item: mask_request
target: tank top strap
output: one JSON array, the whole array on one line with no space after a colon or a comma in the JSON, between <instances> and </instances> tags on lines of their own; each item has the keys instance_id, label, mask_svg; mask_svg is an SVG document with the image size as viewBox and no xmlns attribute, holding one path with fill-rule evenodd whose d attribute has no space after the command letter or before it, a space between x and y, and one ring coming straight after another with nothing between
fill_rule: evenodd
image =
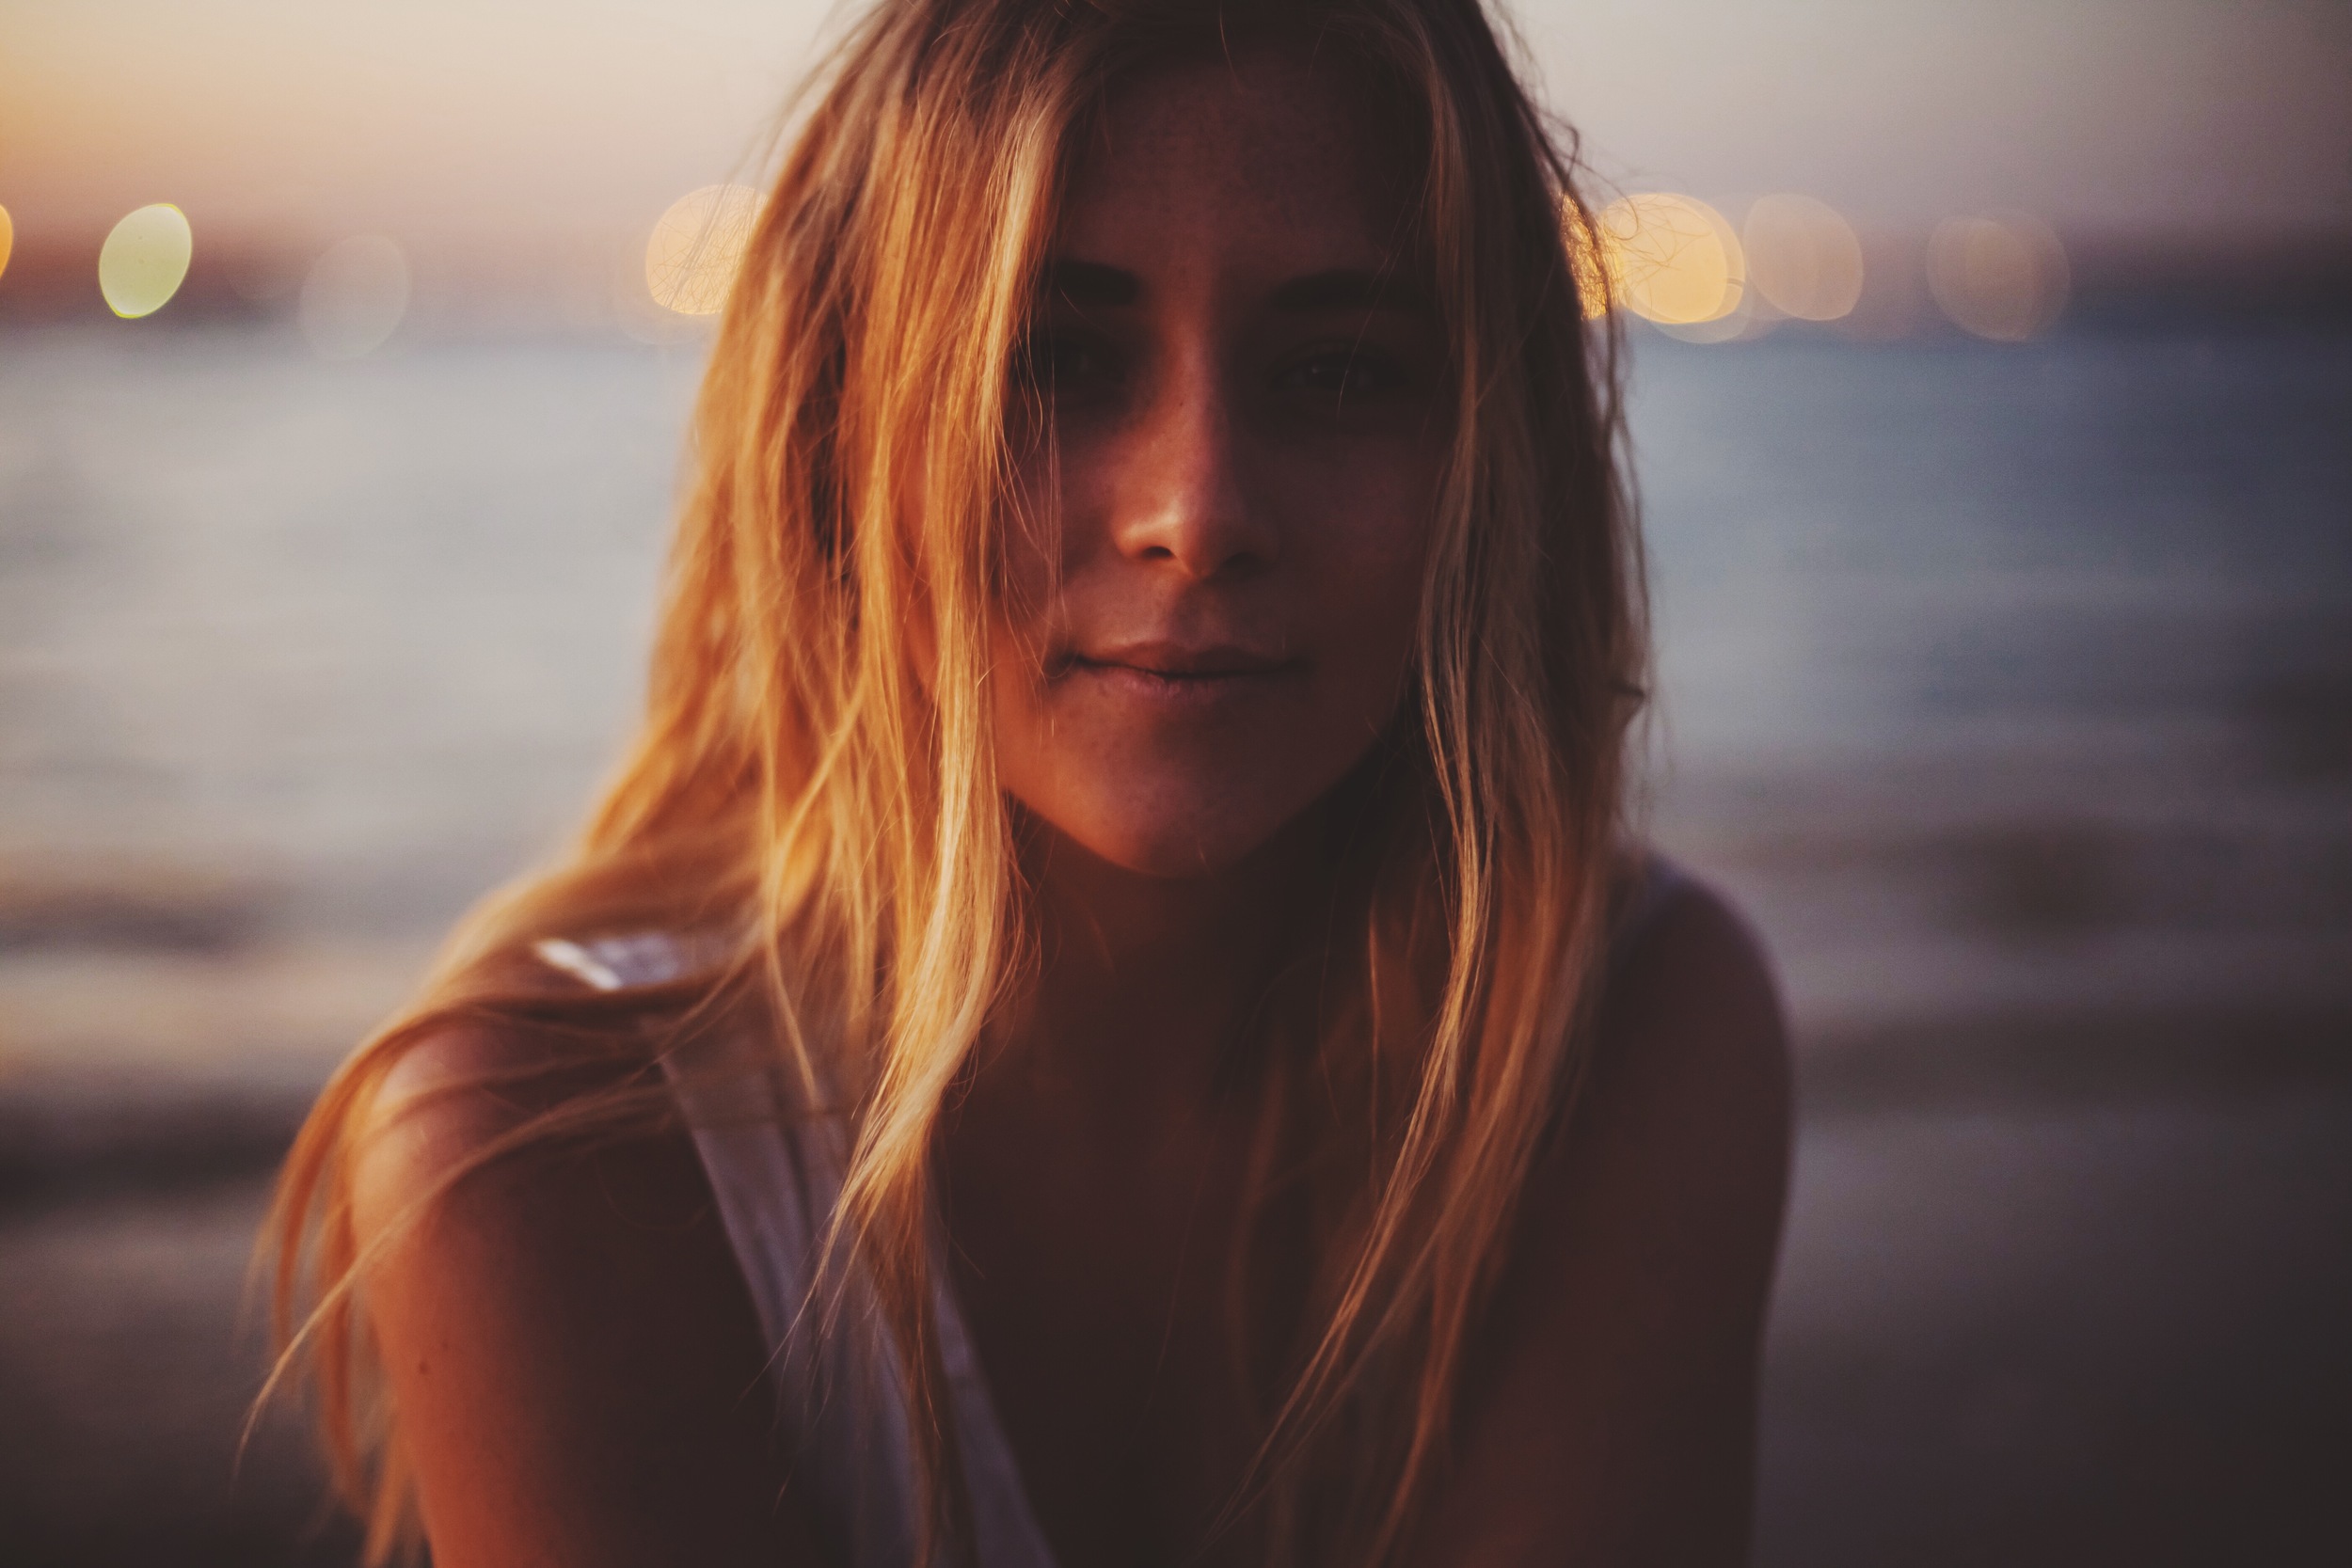
<instances>
[{"instance_id":1,"label":"tank top strap","mask_svg":"<svg viewBox=\"0 0 2352 1568\"><path fill-rule=\"evenodd\" d=\"M785 1432L820 1540L842 1568L910 1568L919 1540L917 1481L898 1358L867 1283L854 1267L825 1268L825 1249L849 1161L850 1128L843 1116L808 1113L786 1088L782 1064L767 1042L743 1031L712 1031L691 1036L662 1056L663 1069L691 1133L771 1355L768 1369ZM978 1568L1053 1568L952 1287L943 1248L934 1248L935 1324L965 1477ZM661 984L690 975L716 956L678 938L657 933L580 942L550 940L536 945L540 959L600 990Z\"/></svg>"}]
</instances>

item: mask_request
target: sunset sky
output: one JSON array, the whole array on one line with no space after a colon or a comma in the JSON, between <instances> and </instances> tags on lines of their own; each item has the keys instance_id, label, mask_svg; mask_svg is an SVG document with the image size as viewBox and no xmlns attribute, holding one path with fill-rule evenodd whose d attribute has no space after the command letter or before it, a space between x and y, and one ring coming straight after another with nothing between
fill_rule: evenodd
<instances>
[{"instance_id":1,"label":"sunset sky","mask_svg":"<svg viewBox=\"0 0 2352 1568\"><path fill-rule=\"evenodd\" d=\"M0 24L0 196L24 242L72 242L145 201L179 202L203 235L386 233L427 249L639 233L681 192L734 174L840 8L807 0L11 0ZM1554 103L1584 130L1601 170L1628 187L1682 188L1724 204L1779 188L1815 193L1865 221L1914 225L1988 207L2026 208L2072 233L2221 236L2352 227L2352 6L2322 0L1520 0L1517 12Z\"/></svg>"}]
</instances>

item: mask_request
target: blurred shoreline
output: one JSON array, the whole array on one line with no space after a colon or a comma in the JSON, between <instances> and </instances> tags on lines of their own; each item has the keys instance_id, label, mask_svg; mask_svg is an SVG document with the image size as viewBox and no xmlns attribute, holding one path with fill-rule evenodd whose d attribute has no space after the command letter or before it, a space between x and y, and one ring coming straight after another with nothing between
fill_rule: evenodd
<instances>
[{"instance_id":1,"label":"blurred shoreline","mask_svg":"<svg viewBox=\"0 0 2352 1568\"><path fill-rule=\"evenodd\" d=\"M1663 654L1648 829L1746 907L1782 958L1812 1108L2042 1096L2208 1092L2352 1072L2352 543L2340 499L2352 491L2352 316L2272 325L2220 312L2154 315L2111 275L2197 293L2210 271L2084 266L2074 321L2041 343L1847 342L1815 331L1699 348L1636 327L1632 407ZM628 724L700 349L586 336L401 340L373 360L322 366L281 326L223 320L128 345L155 323L0 326L0 1191L118 1167L252 1169L289 1131L309 1085L400 1001L455 913L559 842Z\"/></svg>"},{"instance_id":2,"label":"blurred shoreline","mask_svg":"<svg viewBox=\"0 0 2352 1568\"><path fill-rule=\"evenodd\" d=\"M2070 232L2065 241L2067 330L2279 325L2306 331L2352 323L2352 230L2314 227L2227 233L2151 230ZM496 248L425 248L416 256L409 329L430 336L624 334L648 342L694 341L708 333L708 322L662 310L645 296L641 235L614 234L510 236ZM293 322L306 272L322 247L317 238L207 233L169 304L136 330L267 326ZM0 287L0 333L113 324L94 265L104 235L93 232L19 235ZM1800 333L1862 341L1932 339L1957 331L1926 299L1927 230L1880 225L1862 230L1869 261L1860 309L1844 323L1786 325Z\"/></svg>"},{"instance_id":3,"label":"blurred shoreline","mask_svg":"<svg viewBox=\"0 0 2352 1568\"><path fill-rule=\"evenodd\" d=\"M1727 890L1774 950L1795 1022L1801 1101L1796 1186L1767 1360L1758 1560L1774 1568L2100 1560L2337 1562L2351 1546L2330 1490L2352 1451L2352 318L2194 311L2084 285L2069 325L2024 345L1937 337L1863 344L1791 328L1753 342L1699 347L1635 329L1631 397L1661 650L1645 823L1656 842ZM245 1272L271 1167L333 1064L407 993L451 919L491 884L543 859L575 819L629 722L700 347L555 326L485 336L417 326L365 360L323 364L286 324L190 316L188 325L0 322L0 1527L11 1562L326 1563L353 1559L290 1411L271 1418L231 1486L234 1437L262 1365Z\"/></svg>"}]
</instances>

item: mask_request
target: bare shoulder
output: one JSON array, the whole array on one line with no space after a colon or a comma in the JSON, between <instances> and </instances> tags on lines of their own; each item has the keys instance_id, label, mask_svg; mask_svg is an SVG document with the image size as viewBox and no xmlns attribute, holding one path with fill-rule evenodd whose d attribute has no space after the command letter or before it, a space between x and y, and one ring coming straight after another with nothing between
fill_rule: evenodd
<instances>
[{"instance_id":1,"label":"bare shoulder","mask_svg":"<svg viewBox=\"0 0 2352 1568\"><path fill-rule=\"evenodd\" d=\"M1614 1141L1632 1133L1645 1163L1705 1161L1713 1165L1747 1161L1745 1175L1775 1188L1788 1143L1791 1077L1788 1037L1777 987L1759 936L1724 896L1701 879L1686 875L1677 879L1629 951L1620 953L1600 1001L1588 1078L1568 1130L1571 1138Z\"/></svg>"},{"instance_id":2,"label":"bare shoulder","mask_svg":"<svg viewBox=\"0 0 2352 1568\"><path fill-rule=\"evenodd\" d=\"M1762 1326L1785 1199L1790 1140L1790 1068L1779 1000L1761 942L1727 901L1699 881L1683 880L1617 959L1598 1012L1588 1068L1565 1122L1531 1174L1510 1256L1469 1374L1458 1466L1433 1520L1434 1560L1483 1566L1575 1561L1655 1563L1723 1568L1744 1560L1752 1487L1754 1427Z\"/></svg>"},{"instance_id":3,"label":"bare shoulder","mask_svg":"<svg viewBox=\"0 0 2352 1568\"><path fill-rule=\"evenodd\" d=\"M691 1139L643 1116L600 1119L597 1108L645 1087L558 1028L459 1022L420 1037L389 1070L353 1152L353 1219L362 1243L379 1243L361 1288L437 1564L806 1561L764 1396L766 1347Z\"/></svg>"},{"instance_id":4,"label":"bare shoulder","mask_svg":"<svg viewBox=\"0 0 2352 1568\"><path fill-rule=\"evenodd\" d=\"M612 1207L580 1174L633 1172L649 1190L674 1184L673 1197L702 1208L691 1182L679 1180L692 1153L684 1137L640 1125L625 1129L617 1114L610 1136L594 1135L595 1107L610 1104L616 1112L645 1094L614 1061L581 1053L563 1031L524 1022L465 1020L440 1022L408 1044L386 1069L347 1136L355 1222L363 1237L391 1237L431 1213L430 1236L501 1222L525 1203L537 1212L577 1208L582 1224ZM554 1136L559 1121L582 1122L580 1136ZM644 1181L664 1168L675 1173L671 1183Z\"/></svg>"},{"instance_id":5,"label":"bare shoulder","mask_svg":"<svg viewBox=\"0 0 2352 1568\"><path fill-rule=\"evenodd\" d=\"M1658 1357L1754 1351L1785 1205L1792 1126L1790 1057L1778 990L1759 938L1724 897L1702 881L1684 876L1616 963L1600 1002L1586 1073L1558 1144L1532 1173L1523 1244L1540 1253L1560 1246L1581 1260L1585 1277L1610 1280L1606 1302L1580 1301L1580 1310L1609 1313L1611 1331Z\"/></svg>"},{"instance_id":6,"label":"bare shoulder","mask_svg":"<svg viewBox=\"0 0 2352 1568\"><path fill-rule=\"evenodd\" d=\"M353 1141L363 1217L390 1220L401 1199L419 1194L461 1164L485 1154L497 1139L517 1132L534 1116L551 1110L570 1092L594 1092L599 1075L570 1065L554 1032L518 1024L453 1020L436 1026L405 1047L388 1068L371 1098Z\"/></svg>"}]
</instances>

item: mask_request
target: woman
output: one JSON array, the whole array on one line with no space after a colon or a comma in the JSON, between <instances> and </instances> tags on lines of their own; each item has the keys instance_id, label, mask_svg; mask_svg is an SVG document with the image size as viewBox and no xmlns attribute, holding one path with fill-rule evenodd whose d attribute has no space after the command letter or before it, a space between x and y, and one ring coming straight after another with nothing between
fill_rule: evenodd
<instances>
[{"instance_id":1,"label":"woman","mask_svg":"<svg viewBox=\"0 0 2352 1568\"><path fill-rule=\"evenodd\" d=\"M323 1098L291 1160L278 1210L281 1306L317 1292L303 1338L346 1483L365 1487L379 1551L420 1524L438 1563L1374 1563L1730 1562L1743 1550L1758 1336L1785 1179L1788 1086L1775 1000L1755 944L1715 898L1622 843L1620 775L1645 664L1634 543L1619 499L1608 345L1580 308L1569 172L1472 0L1327 0L1224 8L1196 0L897 0L853 34L788 150L714 348L644 731L571 861L476 915L420 1004L358 1053Z\"/></svg>"}]
</instances>

